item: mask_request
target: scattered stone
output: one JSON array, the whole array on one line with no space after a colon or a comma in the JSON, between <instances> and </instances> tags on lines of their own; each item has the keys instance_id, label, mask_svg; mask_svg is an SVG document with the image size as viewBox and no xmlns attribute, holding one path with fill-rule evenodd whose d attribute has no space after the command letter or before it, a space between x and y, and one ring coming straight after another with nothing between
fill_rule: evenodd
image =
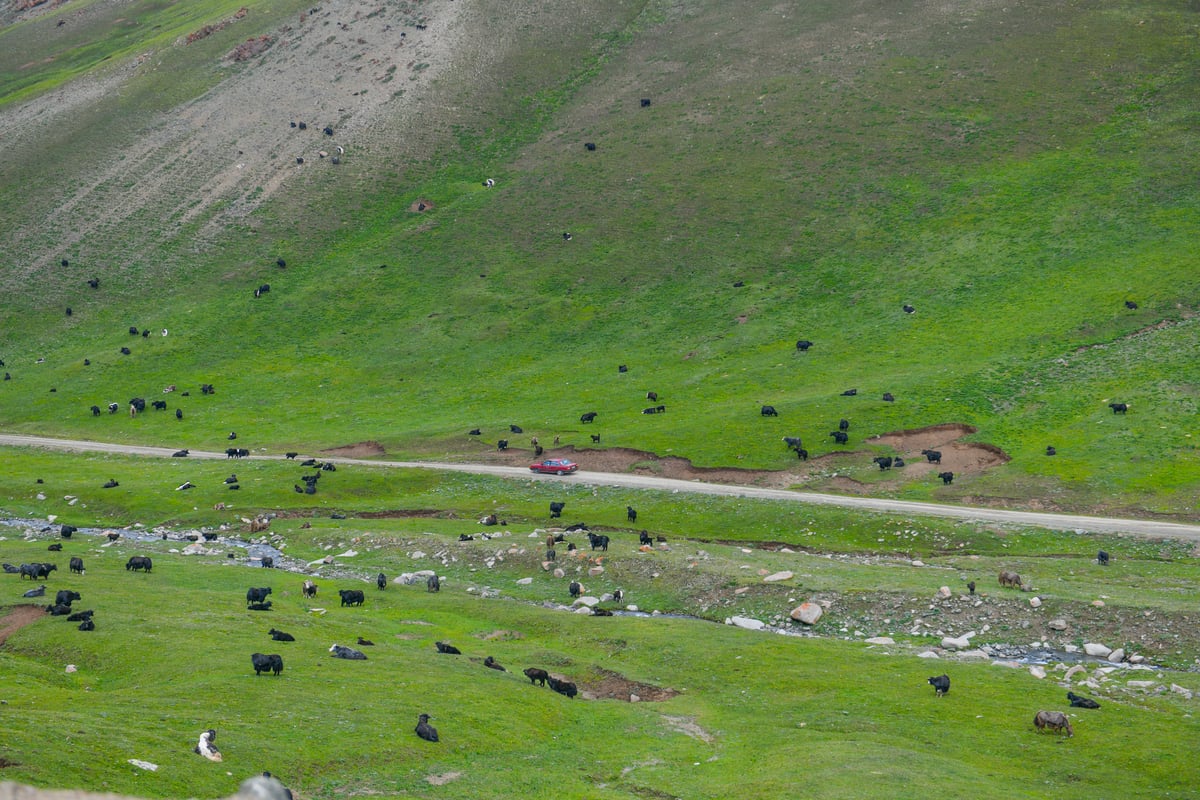
<instances>
[{"instance_id":1,"label":"scattered stone","mask_svg":"<svg viewBox=\"0 0 1200 800\"><path fill-rule=\"evenodd\" d=\"M1030 598L1029 603L1031 607L1036 608L1041 607L1042 603L1039 597L1035 596L1035 597Z\"/></svg>"},{"instance_id":2,"label":"scattered stone","mask_svg":"<svg viewBox=\"0 0 1200 800\"><path fill-rule=\"evenodd\" d=\"M605 569L601 566L597 566L589 568L588 573L590 577L596 577L604 573Z\"/></svg>"},{"instance_id":3,"label":"scattered stone","mask_svg":"<svg viewBox=\"0 0 1200 800\"><path fill-rule=\"evenodd\" d=\"M795 620L807 625L812 625L817 623L823 615L823 610L819 604L810 601L801 604L790 612L790 617Z\"/></svg>"},{"instance_id":4,"label":"scattered stone","mask_svg":"<svg viewBox=\"0 0 1200 800\"><path fill-rule=\"evenodd\" d=\"M1095 607L1100 608L1104 607L1105 605L1104 601L1099 599L1092 601L1091 605Z\"/></svg>"},{"instance_id":5,"label":"scattered stone","mask_svg":"<svg viewBox=\"0 0 1200 800\"><path fill-rule=\"evenodd\" d=\"M743 594L749 590L749 587L740 587L734 590L734 594L737 595Z\"/></svg>"},{"instance_id":6,"label":"scattered stone","mask_svg":"<svg viewBox=\"0 0 1200 800\"><path fill-rule=\"evenodd\" d=\"M1120 663L1124 661L1125 657L1125 650L1122 648L1116 648L1107 657L1108 660L1113 663Z\"/></svg>"},{"instance_id":7,"label":"scattered stone","mask_svg":"<svg viewBox=\"0 0 1200 800\"><path fill-rule=\"evenodd\" d=\"M77 666L73 664L67 664L65 670L66 673L73 673L77 671Z\"/></svg>"},{"instance_id":8,"label":"scattered stone","mask_svg":"<svg viewBox=\"0 0 1200 800\"><path fill-rule=\"evenodd\" d=\"M639 612L639 607L635 604L630 604L626 606L626 610L632 612Z\"/></svg>"},{"instance_id":9,"label":"scattered stone","mask_svg":"<svg viewBox=\"0 0 1200 800\"><path fill-rule=\"evenodd\" d=\"M953 650L964 650L970 646L970 642L968 638L964 637L954 637L946 636L941 641L941 645L944 649Z\"/></svg>"},{"instance_id":10,"label":"scattered stone","mask_svg":"<svg viewBox=\"0 0 1200 800\"><path fill-rule=\"evenodd\" d=\"M150 762L138 759L128 759L128 763L145 770L150 771L155 771L158 769L158 765Z\"/></svg>"},{"instance_id":11,"label":"scattered stone","mask_svg":"<svg viewBox=\"0 0 1200 800\"><path fill-rule=\"evenodd\" d=\"M1087 672L1086 667L1079 665L1074 665L1067 670L1064 676L1064 679L1069 682L1074 676L1082 673L1086 678Z\"/></svg>"},{"instance_id":12,"label":"scattered stone","mask_svg":"<svg viewBox=\"0 0 1200 800\"><path fill-rule=\"evenodd\" d=\"M600 599L592 596L581 596L574 601L573 605L577 606L582 605L586 606L590 608L599 604Z\"/></svg>"},{"instance_id":13,"label":"scattered stone","mask_svg":"<svg viewBox=\"0 0 1200 800\"><path fill-rule=\"evenodd\" d=\"M921 567L925 566L924 562L920 560L914 560L909 563L915 567Z\"/></svg>"},{"instance_id":14,"label":"scattered stone","mask_svg":"<svg viewBox=\"0 0 1200 800\"><path fill-rule=\"evenodd\" d=\"M1141 680L1127 681L1127 686L1131 688L1149 689L1157 685L1157 681Z\"/></svg>"},{"instance_id":15,"label":"scattered stone","mask_svg":"<svg viewBox=\"0 0 1200 800\"><path fill-rule=\"evenodd\" d=\"M1128 661L1132 664L1137 665L1143 664L1145 660L1145 656L1138 654L1133 654L1128 657Z\"/></svg>"},{"instance_id":16,"label":"scattered stone","mask_svg":"<svg viewBox=\"0 0 1200 800\"><path fill-rule=\"evenodd\" d=\"M1175 693L1179 694L1189 700L1193 698L1193 692L1186 688L1173 683L1170 686L1170 690Z\"/></svg>"},{"instance_id":17,"label":"scattered stone","mask_svg":"<svg viewBox=\"0 0 1200 800\"><path fill-rule=\"evenodd\" d=\"M880 636L878 637L873 637L865 639L864 641L869 644L882 645L894 645L895 643L892 637Z\"/></svg>"},{"instance_id":18,"label":"scattered stone","mask_svg":"<svg viewBox=\"0 0 1200 800\"><path fill-rule=\"evenodd\" d=\"M1112 649L1102 644L1096 643L1085 643L1084 647L1084 651L1087 655L1100 658L1106 658L1112 653Z\"/></svg>"},{"instance_id":19,"label":"scattered stone","mask_svg":"<svg viewBox=\"0 0 1200 800\"><path fill-rule=\"evenodd\" d=\"M1014 661L1010 661L996 660L991 663L995 666L1000 666L1010 668L1018 669L1023 666L1020 662Z\"/></svg>"},{"instance_id":20,"label":"scattered stone","mask_svg":"<svg viewBox=\"0 0 1200 800\"><path fill-rule=\"evenodd\" d=\"M916 655L921 658L929 658L936 659L941 658L937 652L930 650L921 652Z\"/></svg>"},{"instance_id":21,"label":"scattered stone","mask_svg":"<svg viewBox=\"0 0 1200 800\"><path fill-rule=\"evenodd\" d=\"M941 586L937 591L938 596L944 599L951 597L951 589L947 586Z\"/></svg>"},{"instance_id":22,"label":"scattered stone","mask_svg":"<svg viewBox=\"0 0 1200 800\"><path fill-rule=\"evenodd\" d=\"M792 572L788 571L781 571L768 575L762 579L764 582L769 583L784 581L792 579L794 576Z\"/></svg>"},{"instance_id":23,"label":"scattered stone","mask_svg":"<svg viewBox=\"0 0 1200 800\"><path fill-rule=\"evenodd\" d=\"M1064 631L1068 628L1067 622L1063 619L1056 619L1051 621L1047 624L1050 629L1057 631Z\"/></svg>"},{"instance_id":24,"label":"scattered stone","mask_svg":"<svg viewBox=\"0 0 1200 800\"><path fill-rule=\"evenodd\" d=\"M1044 679L1047 673L1043 667L1036 665L1030 667L1029 671L1032 676L1038 679Z\"/></svg>"},{"instance_id":25,"label":"scattered stone","mask_svg":"<svg viewBox=\"0 0 1200 800\"><path fill-rule=\"evenodd\" d=\"M560 579L565 577L565 571L561 568L556 568L553 572L554 577Z\"/></svg>"},{"instance_id":26,"label":"scattered stone","mask_svg":"<svg viewBox=\"0 0 1200 800\"><path fill-rule=\"evenodd\" d=\"M976 659L987 660L992 657L982 649L974 649L960 652L958 655L960 659Z\"/></svg>"},{"instance_id":27,"label":"scattered stone","mask_svg":"<svg viewBox=\"0 0 1200 800\"><path fill-rule=\"evenodd\" d=\"M630 693L629 702L634 703L639 702L641 698L639 695Z\"/></svg>"},{"instance_id":28,"label":"scattered stone","mask_svg":"<svg viewBox=\"0 0 1200 800\"><path fill-rule=\"evenodd\" d=\"M532 584L534 578L530 577L525 578L517 579L516 583L519 585L527 585Z\"/></svg>"}]
</instances>

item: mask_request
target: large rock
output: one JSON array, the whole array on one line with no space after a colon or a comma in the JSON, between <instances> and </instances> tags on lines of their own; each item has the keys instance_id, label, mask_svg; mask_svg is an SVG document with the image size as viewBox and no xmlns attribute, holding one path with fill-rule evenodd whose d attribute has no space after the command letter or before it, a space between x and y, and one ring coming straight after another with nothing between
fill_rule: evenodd
<instances>
[{"instance_id":1,"label":"large rock","mask_svg":"<svg viewBox=\"0 0 1200 800\"><path fill-rule=\"evenodd\" d=\"M1046 624L1049 628L1056 631L1065 631L1068 626L1067 622L1063 619L1055 619Z\"/></svg>"},{"instance_id":2,"label":"large rock","mask_svg":"<svg viewBox=\"0 0 1200 800\"><path fill-rule=\"evenodd\" d=\"M763 581L769 583L789 580L793 578L793 573L789 571L781 571L768 575L762 579Z\"/></svg>"},{"instance_id":3,"label":"large rock","mask_svg":"<svg viewBox=\"0 0 1200 800\"><path fill-rule=\"evenodd\" d=\"M817 623L823 615L823 610L819 604L814 602L809 601L801 604L790 612L790 617L794 620L807 625L813 625Z\"/></svg>"},{"instance_id":4,"label":"large rock","mask_svg":"<svg viewBox=\"0 0 1200 800\"><path fill-rule=\"evenodd\" d=\"M865 639L864 641L869 644L882 645L891 645L895 644L894 639L884 636L874 637Z\"/></svg>"},{"instance_id":5,"label":"large rock","mask_svg":"<svg viewBox=\"0 0 1200 800\"><path fill-rule=\"evenodd\" d=\"M971 646L970 640L965 637L952 637L946 636L941 641L941 645L944 649L955 650L965 650Z\"/></svg>"},{"instance_id":6,"label":"large rock","mask_svg":"<svg viewBox=\"0 0 1200 800\"><path fill-rule=\"evenodd\" d=\"M1031 607L1036 608L1041 607L1042 603L1041 599L1037 596L1030 598L1029 603Z\"/></svg>"},{"instance_id":7,"label":"large rock","mask_svg":"<svg viewBox=\"0 0 1200 800\"><path fill-rule=\"evenodd\" d=\"M1085 643L1084 647L1084 651L1087 655L1099 658L1106 658L1112 653L1112 649L1100 643Z\"/></svg>"},{"instance_id":8,"label":"large rock","mask_svg":"<svg viewBox=\"0 0 1200 800\"><path fill-rule=\"evenodd\" d=\"M765 627L765 623L755 619L738 616L730 618L729 623L740 628L751 630L760 630Z\"/></svg>"},{"instance_id":9,"label":"large rock","mask_svg":"<svg viewBox=\"0 0 1200 800\"><path fill-rule=\"evenodd\" d=\"M1122 648L1117 648L1107 655L1107 660L1113 663L1120 663L1124 661L1125 657L1125 650Z\"/></svg>"},{"instance_id":10,"label":"large rock","mask_svg":"<svg viewBox=\"0 0 1200 800\"><path fill-rule=\"evenodd\" d=\"M1038 679L1044 679L1046 676L1046 672L1044 668L1038 665L1034 665L1029 668L1030 674L1034 677Z\"/></svg>"}]
</instances>

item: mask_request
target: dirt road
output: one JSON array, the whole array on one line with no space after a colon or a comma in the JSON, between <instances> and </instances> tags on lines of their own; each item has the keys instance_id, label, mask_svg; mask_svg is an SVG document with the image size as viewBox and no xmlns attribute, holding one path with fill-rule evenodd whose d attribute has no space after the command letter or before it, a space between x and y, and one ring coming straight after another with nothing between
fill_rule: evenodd
<instances>
[{"instance_id":1,"label":"dirt road","mask_svg":"<svg viewBox=\"0 0 1200 800\"><path fill-rule=\"evenodd\" d=\"M740 497L835 506L878 513L947 517L983 522L1009 523L1061 530L1080 530L1108 533L1121 533L1148 538L1168 538L1200 541L1200 525L1164 521L1083 516L946 505L889 499L850 496L701 482L630 474L582 471L566 477L536 476L523 467L456 463L398 461L322 456L321 460L341 464L357 464L366 466L427 469L483 474L512 478L578 482L628 488ZM103 452L154 457L172 457L173 449L20 435L0 434L0 445L74 451ZM190 458L226 459L225 453L189 450ZM251 459L281 460L283 455L251 455Z\"/></svg>"}]
</instances>

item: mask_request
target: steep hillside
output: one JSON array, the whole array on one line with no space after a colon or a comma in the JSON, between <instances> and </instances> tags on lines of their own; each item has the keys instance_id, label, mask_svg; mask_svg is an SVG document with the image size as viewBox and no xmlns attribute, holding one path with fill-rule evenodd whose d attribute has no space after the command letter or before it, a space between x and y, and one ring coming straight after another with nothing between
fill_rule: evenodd
<instances>
[{"instance_id":1,"label":"steep hillside","mask_svg":"<svg viewBox=\"0 0 1200 800\"><path fill-rule=\"evenodd\" d=\"M213 448L234 428L260 448L321 448L374 439L394 454L488 457L513 423L548 443L615 446L712 465L778 470L797 465L779 438L800 435L814 460L795 477L804 486L985 502L1193 515L1200 468L1190 437L1200 380L1196 336L1195 33L1194 16L1174 3L856 3L785 8L769 3L498 3L491 0L247 5L212 1L178 9L151 3L70 3L0 30L0 129L12 156L1 163L2 203L0 353L13 380L0 386L0 419L6 429ZM948 424L968 426L1003 457L945 488L928 470L880 474L870 456L903 452L868 436ZM172 383L193 396L169 398L185 416L91 416L88 406L155 394ZM74 73L55 71L84 51L83 40L106 50ZM271 46L242 62L227 55L262 35ZM842 449L827 434L849 418L852 440ZM650 390L667 413L643 415ZM234 22L188 44L190 32ZM587 410L600 412L592 428L577 423Z\"/></svg>"}]
</instances>

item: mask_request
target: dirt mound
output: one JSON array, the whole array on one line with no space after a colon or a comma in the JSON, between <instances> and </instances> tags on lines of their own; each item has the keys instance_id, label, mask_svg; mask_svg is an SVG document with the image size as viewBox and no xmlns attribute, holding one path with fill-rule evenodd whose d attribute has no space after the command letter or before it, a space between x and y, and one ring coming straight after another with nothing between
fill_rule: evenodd
<instances>
[{"instance_id":1,"label":"dirt mound","mask_svg":"<svg viewBox=\"0 0 1200 800\"><path fill-rule=\"evenodd\" d=\"M579 687L584 696L590 699L612 699L630 702L632 696L636 695L639 701L659 702L670 699L679 693L675 690L629 680L617 673L606 670L597 670L589 680L579 682Z\"/></svg>"},{"instance_id":2,"label":"dirt mound","mask_svg":"<svg viewBox=\"0 0 1200 800\"><path fill-rule=\"evenodd\" d=\"M905 474L948 470L963 474L977 473L992 467L1007 463L1011 458L996 446L984 443L957 441L962 437L977 432L976 428L964 424L951 423L889 433L869 438L868 443L889 446L898 452L909 462L905 469ZM940 451L942 455L940 465L930 464L920 452L927 449Z\"/></svg>"},{"instance_id":3,"label":"dirt mound","mask_svg":"<svg viewBox=\"0 0 1200 800\"><path fill-rule=\"evenodd\" d=\"M372 440L323 450L319 452L335 456L354 458L362 458L386 455L386 451L380 443Z\"/></svg>"},{"instance_id":4,"label":"dirt mound","mask_svg":"<svg viewBox=\"0 0 1200 800\"><path fill-rule=\"evenodd\" d=\"M32 605L18 605L10 609L7 614L0 618L0 645L4 644L8 637L22 628L38 620L46 614L45 610L41 607Z\"/></svg>"}]
</instances>

